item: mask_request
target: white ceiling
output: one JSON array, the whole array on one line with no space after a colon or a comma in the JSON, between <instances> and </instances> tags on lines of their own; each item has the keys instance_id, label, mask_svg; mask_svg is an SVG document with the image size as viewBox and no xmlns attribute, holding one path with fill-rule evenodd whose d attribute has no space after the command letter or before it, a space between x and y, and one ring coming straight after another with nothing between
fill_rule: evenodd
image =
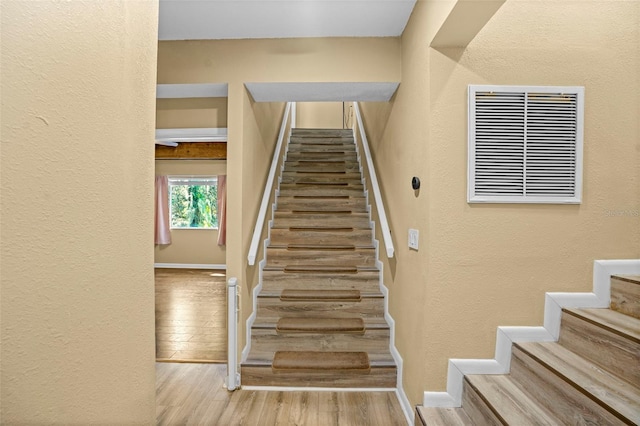
<instances>
[{"instance_id":1,"label":"white ceiling","mask_svg":"<svg viewBox=\"0 0 640 426\"><path fill-rule=\"evenodd\" d=\"M159 40L218 39L319 37L381 37L401 35L412 11L416 0L160 0L159 23Z\"/></svg>"},{"instance_id":2,"label":"white ceiling","mask_svg":"<svg viewBox=\"0 0 640 426\"><path fill-rule=\"evenodd\" d=\"M341 102L356 101L384 102L389 101L399 86L397 82L295 82L291 83L246 83L245 85L256 102L278 102L287 101L316 102L337 101Z\"/></svg>"}]
</instances>

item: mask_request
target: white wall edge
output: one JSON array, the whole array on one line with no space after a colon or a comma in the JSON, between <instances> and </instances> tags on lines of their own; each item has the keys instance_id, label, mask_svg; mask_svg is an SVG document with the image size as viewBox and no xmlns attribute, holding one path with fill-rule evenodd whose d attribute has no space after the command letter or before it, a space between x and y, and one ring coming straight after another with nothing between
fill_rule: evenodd
<instances>
[{"instance_id":1,"label":"white wall edge","mask_svg":"<svg viewBox=\"0 0 640 426\"><path fill-rule=\"evenodd\" d=\"M242 390L261 391L283 391L287 392L312 391L341 392L395 392L396 388L349 388L327 387L296 387L274 386L242 386Z\"/></svg>"},{"instance_id":2,"label":"white wall edge","mask_svg":"<svg viewBox=\"0 0 640 426\"><path fill-rule=\"evenodd\" d=\"M227 267L226 264L198 264L176 263L154 263L154 268L179 269L203 269L222 270L226 271Z\"/></svg>"},{"instance_id":3,"label":"white wall edge","mask_svg":"<svg viewBox=\"0 0 640 426\"><path fill-rule=\"evenodd\" d=\"M575 293L549 292L545 294L544 327L537 326L529 327L514 327L504 326L498 327L497 333L495 359L450 359L448 368L446 392L424 392L423 399L423 405L427 407L461 407L463 380L464 374L505 374L510 371L511 347L513 342L552 341L557 341L559 334L562 308L605 308L609 306L610 298L610 281L612 274L633 275L640 274L640 259L630 259L626 260L594 260L593 279L593 293Z\"/></svg>"}]
</instances>

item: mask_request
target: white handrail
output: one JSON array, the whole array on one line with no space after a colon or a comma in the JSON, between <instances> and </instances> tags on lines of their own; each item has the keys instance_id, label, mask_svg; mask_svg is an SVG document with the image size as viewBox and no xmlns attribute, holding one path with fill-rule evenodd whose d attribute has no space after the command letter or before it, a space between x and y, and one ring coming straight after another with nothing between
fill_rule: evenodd
<instances>
[{"instance_id":1,"label":"white handrail","mask_svg":"<svg viewBox=\"0 0 640 426\"><path fill-rule=\"evenodd\" d=\"M376 206L380 222L380 226L388 258L393 258L394 254L394 248L389 225L387 218L373 162L363 124L358 103L359 102L353 102L354 108L359 131L361 138L366 160L371 182L371 188L373 192Z\"/></svg>"},{"instance_id":2,"label":"white handrail","mask_svg":"<svg viewBox=\"0 0 640 426\"><path fill-rule=\"evenodd\" d=\"M249 251L247 256L249 265L254 265L256 260L263 228L267 212L277 168L284 139L288 119L291 109L292 103L288 102L286 106L280 130L269 173L265 187L259 212L253 234Z\"/></svg>"},{"instance_id":3,"label":"white handrail","mask_svg":"<svg viewBox=\"0 0 640 426\"><path fill-rule=\"evenodd\" d=\"M239 384L239 375L237 369L237 318L238 310L237 287L237 278L231 277L228 281L227 285L228 307L228 342L227 373L226 384L229 391L235 390Z\"/></svg>"}]
</instances>

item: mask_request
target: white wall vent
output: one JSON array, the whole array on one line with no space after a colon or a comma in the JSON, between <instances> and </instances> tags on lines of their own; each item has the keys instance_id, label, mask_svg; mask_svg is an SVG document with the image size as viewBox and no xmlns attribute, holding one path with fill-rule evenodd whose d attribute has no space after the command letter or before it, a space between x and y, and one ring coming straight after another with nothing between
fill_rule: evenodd
<instances>
[{"instance_id":1,"label":"white wall vent","mask_svg":"<svg viewBox=\"0 0 640 426\"><path fill-rule=\"evenodd\" d=\"M582 167L584 87L481 86L469 85L469 126L468 203L580 203L582 190Z\"/></svg>"}]
</instances>

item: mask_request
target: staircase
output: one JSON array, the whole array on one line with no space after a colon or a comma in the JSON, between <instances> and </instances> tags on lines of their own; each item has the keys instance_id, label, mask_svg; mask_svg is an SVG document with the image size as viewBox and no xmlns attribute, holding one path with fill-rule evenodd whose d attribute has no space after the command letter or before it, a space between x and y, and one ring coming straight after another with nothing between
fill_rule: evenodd
<instances>
[{"instance_id":1,"label":"staircase","mask_svg":"<svg viewBox=\"0 0 640 426\"><path fill-rule=\"evenodd\" d=\"M376 249L373 244L373 233L352 131L347 130L293 129L289 144L270 232L270 243L266 250L266 264L262 271L262 288L258 296L256 318L251 329L251 351L241 366L242 385L257 386L396 388L396 366L390 352L390 329L384 317L384 297L380 290L380 272L376 265Z\"/></svg>"},{"instance_id":2,"label":"staircase","mask_svg":"<svg viewBox=\"0 0 640 426\"><path fill-rule=\"evenodd\" d=\"M559 342L529 343L513 343L510 373L505 375L465 375L463 384L462 406L458 408L417 408L416 424L433 425L569 425L588 424L595 425L640 424L640 276L613 276L611 282L611 309L562 309Z\"/></svg>"}]
</instances>

